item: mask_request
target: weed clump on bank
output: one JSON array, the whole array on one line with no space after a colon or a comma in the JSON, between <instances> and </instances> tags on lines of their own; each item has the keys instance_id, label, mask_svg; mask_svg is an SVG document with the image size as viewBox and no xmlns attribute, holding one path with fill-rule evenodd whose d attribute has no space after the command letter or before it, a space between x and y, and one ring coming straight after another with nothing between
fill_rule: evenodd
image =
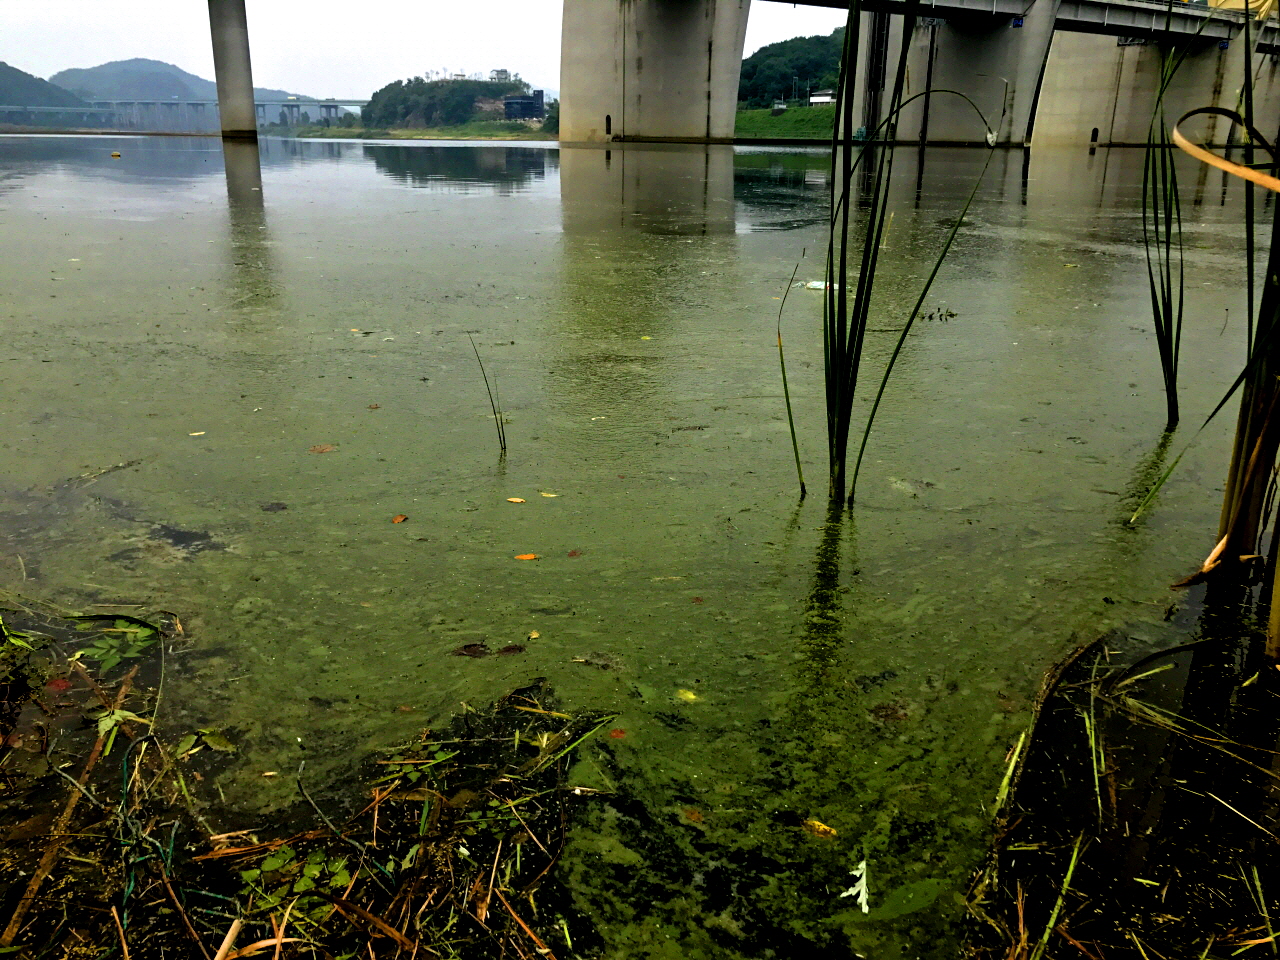
<instances>
[{"instance_id":1,"label":"weed clump on bank","mask_svg":"<svg viewBox=\"0 0 1280 960\"><path fill-rule=\"evenodd\" d=\"M448 724L367 759L345 784L308 784L305 768L273 774L297 779L298 802L268 825L216 833L204 793L235 761L235 746L217 730L163 731L163 659L185 643L177 618L94 617L87 623L29 605L0 612L6 625L0 668L0 943L17 957L82 956L229 958L263 954L284 957L424 956L431 957L551 956L594 934L575 919L576 932L555 906L564 898L553 876L574 811L598 791L570 784L566 775L580 746L613 718L610 714L561 712L547 683L537 680L479 711L468 709Z\"/></svg>"}]
</instances>

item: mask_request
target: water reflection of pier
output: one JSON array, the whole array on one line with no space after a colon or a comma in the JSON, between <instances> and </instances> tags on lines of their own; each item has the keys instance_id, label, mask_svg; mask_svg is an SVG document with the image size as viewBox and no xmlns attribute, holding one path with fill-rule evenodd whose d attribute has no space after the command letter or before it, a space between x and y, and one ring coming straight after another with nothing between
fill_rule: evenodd
<instances>
[{"instance_id":1,"label":"water reflection of pier","mask_svg":"<svg viewBox=\"0 0 1280 960\"><path fill-rule=\"evenodd\" d=\"M726 317L723 308L737 285L733 149L726 146L628 145L622 148L579 147L561 149L562 272L554 335L547 340L549 393L565 420L569 456L590 460L627 454L637 464L670 456L661 445L655 446L655 424L665 424L706 388L704 340L740 339L739 317ZM598 428L583 434L573 426L593 419ZM600 445L601 433L612 439Z\"/></svg>"},{"instance_id":2,"label":"water reflection of pier","mask_svg":"<svg viewBox=\"0 0 1280 960\"><path fill-rule=\"evenodd\" d=\"M561 191L566 235L583 235L613 228L630 228L644 233L690 235L732 234L736 227L734 196L734 155L731 146L696 147L654 144L611 149L589 148L566 148L561 151Z\"/></svg>"}]
</instances>

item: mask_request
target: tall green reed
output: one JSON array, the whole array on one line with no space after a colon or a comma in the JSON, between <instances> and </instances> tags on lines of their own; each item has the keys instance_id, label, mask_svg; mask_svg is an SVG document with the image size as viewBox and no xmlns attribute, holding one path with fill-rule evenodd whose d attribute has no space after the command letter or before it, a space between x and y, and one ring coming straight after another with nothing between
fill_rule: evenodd
<instances>
[{"instance_id":1,"label":"tall green reed","mask_svg":"<svg viewBox=\"0 0 1280 960\"><path fill-rule=\"evenodd\" d=\"M872 425L894 364L989 166L996 135L979 109L968 97L954 90L929 90L903 100L908 52L920 1L909 0L903 15L901 42L887 111L874 127L865 131L865 140L855 152L853 91L859 54L860 0L852 0L847 18L836 107L837 121L831 145L831 198L823 321L830 500L853 503L858 473ZM852 430L854 400L859 380L879 258L884 247L898 118L912 101L940 94L956 94L973 108L985 129L989 151L983 169L951 230L915 304L885 370L864 429L852 475L847 468L848 445ZM854 178L858 177L861 236L851 243Z\"/></svg>"},{"instance_id":2,"label":"tall green reed","mask_svg":"<svg viewBox=\"0 0 1280 960\"><path fill-rule=\"evenodd\" d=\"M507 449L504 418L497 393L496 373L492 388L488 376L473 337L468 333L468 338L471 344L483 377L492 412L499 441L500 454L505 456Z\"/></svg>"},{"instance_id":3,"label":"tall green reed","mask_svg":"<svg viewBox=\"0 0 1280 960\"><path fill-rule=\"evenodd\" d=\"M785 363L785 359L781 329L781 322L787 299L794 284L799 267L798 261L789 279L780 304L777 321L777 343L782 381L790 435L798 479L801 500L806 499L807 491L804 479Z\"/></svg>"},{"instance_id":4,"label":"tall green reed","mask_svg":"<svg viewBox=\"0 0 1280 960\"><path fill-rule=\"evenodd\" d=\"M1179 422L1178 371L1182 332L1185 283L1181 210L1174 154L1165 113L1165 95L1185 55L1178 51L1166 51L1162 57L1160 81L1155 107L1149 127L1144 162L1142 192L1143 228L1152 316L1166 396L1166 433L1175 430Z\"/></svg>"},{"instance_id":5,"label":"tall green reed","mask_svg":"<svg viewBox=\"0 0 1280 960\"><path fill-rule=\"evenodd\" d=\"M917 17L920 0L908 0L903 17L902 37L886 119L866 133L867 141L855 154L854 85L860 51L861 1L852 0L848 10L836 104L837 119L831 146L832 203L827 255L824 306L824 365L828 435L829 493L831 500L844 500L847 495L847 449L874 282L887 216L897 117L903 98L908 47ZM853 178L859 165L863 165L861 246L854 294L849 296ZM883 145L874 146L883 134Z\"/></svg>"}]
</instances>

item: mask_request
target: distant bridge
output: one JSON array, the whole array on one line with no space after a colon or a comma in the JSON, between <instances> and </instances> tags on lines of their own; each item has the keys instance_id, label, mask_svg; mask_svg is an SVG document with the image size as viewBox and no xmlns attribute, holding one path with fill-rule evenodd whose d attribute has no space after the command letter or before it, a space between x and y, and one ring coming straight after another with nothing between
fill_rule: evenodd
<instances>
[{"instance_id":1,"label":"distant bridge","mask_svg":"<svg viewBox=\"0 0 1280 960\"><path fill-rule=\"evenodd\" d=\"M1165 102L1169 114L1201 105L1235 106L1245 13L1193 3L1138 0L926 0L916 7L918 20L908 43L907 75L911 93L947 88L964 92L979 105L996 130L998 142L1009 145L1029 143L1032 136L1070 141L1143 142L1154 104L1158 48L1180 41L1193 48ZM734 133L738 82L750 0L633 0L629 3L565 0L563 25L561 139L567 141L656 140L730 140ZM874 132L883 120L896 68L906 5L902 0L862 0L860 56L852 95L859 127ZM982 126L959 98L938 96L911 103L897 119L898 139L951 143L982 141ZM1273 129L1280 106L1280 34L1274 18L1254 25L1254 69L1259 78L1258 114L1265 129ZM846 9L842 0L798 0L807 5Z\"/></svg>"},{"instance_id":2,"label":"distant bridge","mask_svg":"<svg viewBox=\"0 0 1280 960\"><path fill-rule=\"evenodd\" d=\"M22 105L0 105L0 122L17 123L37 123L55 118L64 123L82 122L89 125L123 130L181 132L217 132L220 126L217 100L193 99L120 99L90 101L88 107L33 107ZM304 111L314 121L336 121L347 110L358 114L369 98L351 98L330 98L320 101L292 99L263 99L255 101L255 112L260 125L277 122L283 112L287 125L300 125Z\"/></svg>"}]
</instances>

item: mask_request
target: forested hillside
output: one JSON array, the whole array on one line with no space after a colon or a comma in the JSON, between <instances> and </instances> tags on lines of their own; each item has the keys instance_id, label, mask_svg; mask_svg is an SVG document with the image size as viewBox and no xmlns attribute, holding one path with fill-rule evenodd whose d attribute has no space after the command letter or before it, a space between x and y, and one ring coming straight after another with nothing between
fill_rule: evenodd
<instances>
[{"instance_id":1,"label":"forested hillside","mask_svg":"<svg viewBox=\"0 0 1280 960\"><path fill-rule=\"evenodd\" d=\"M0 105L8 106L55 107L67 107L88 106L83 101L64 89L40 78L24 72L0 61Z\"/></svg>"},{"instance_id":2,"label":"forested hillside","mask_svg":"<svg viewBox=\"0 0 1280 960\"><path fill-rule=\"evenodd\" d=\"M51 77L50 82L87 100L216 100L216 83L185 71L173 64L142 58L105 63L94 67L63 70ZM282 90L255 87L255 98L269 100L283 100L294 95Z\"/></svg>"},{"instance_id":3,"label":"forested hillside","mask_svg":"<svg viewBox=\"0 0 1280 960\"><path fill-rule=\"evenodd\" d=\"M834 87L837 83L845 29L841 26L828 36L799 37L771 44L761 48L743 61L740 78L739 97L740 105L750 108L768 107L776 100L803 97L807 89L814 90Z\"/></svg>"},{"instance_id":4,"label":"forested hillside","mask_svg":"<svg viewBox=\"0 0 1280 960\"><path fill-rule=\"evenodd\" d=\"M423 128L458 125L468 122L477 115L477 101L498 101L505 96L529 93L530 85L517 77L508 82L465 79L427 80L421 77L396 81L375 92L369 103L362 111L363 126L377 128L416 127Z\"/></svg>"}]
</instances>

